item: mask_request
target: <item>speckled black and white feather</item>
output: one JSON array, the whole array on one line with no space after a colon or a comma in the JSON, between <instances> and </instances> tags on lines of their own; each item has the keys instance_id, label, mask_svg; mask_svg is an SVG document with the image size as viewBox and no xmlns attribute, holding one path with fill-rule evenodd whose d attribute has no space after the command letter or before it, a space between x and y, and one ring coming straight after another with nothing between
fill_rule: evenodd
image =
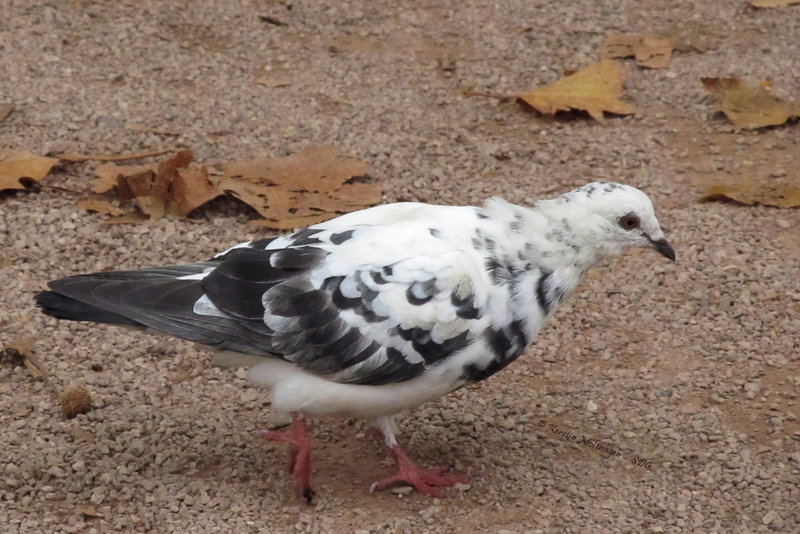
<instances>
[{"instance_id":1,"label":"speckled black and white feather","mask_svg":"<svg viewBox=\"0 0 800 534\"><path fill-rule=\"evenodd\" d=\"M220 361L249 363L251 380L272 387L275 408L320 415L347 414L374 417L387 416L493 374L520 355L593 264L605 257L617 255L630 246L653 246L666 255L671 252L646 195L630 186L596 182L552 200L541 200L529 209L492 198L482 207L450 207L411 203L390 204L352 213L287 235L240 244L204 262L138 270L81 275L50 282L51 290L36 297L46 312L61 318L123 324L157 330L221 350ZM619 218L634 213L641 223L635 234L618 227Z\"/></svg>"}]
</instances>

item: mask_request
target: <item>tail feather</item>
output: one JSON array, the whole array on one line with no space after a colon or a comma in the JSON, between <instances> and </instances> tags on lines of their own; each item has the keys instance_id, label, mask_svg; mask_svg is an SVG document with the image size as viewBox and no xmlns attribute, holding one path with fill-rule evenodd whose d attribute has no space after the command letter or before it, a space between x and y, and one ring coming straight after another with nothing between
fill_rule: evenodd
<instances>
[{"instance_id":1,"label":"tail feather","mask_svg":"<svg viewBox=\"0 0 800 534\"><path fill-rule=\"evenodd\" d=\"M35 300L43 312L56 318L77 321L85 321L142 327L142 324L129 318L66 296L53 291L42 291L36 295Z\"/></svg>"},{"instance_id":2,"label":"tail feather","mask_svg":"<svg viewBox=\"0 0 800 534\"><path fill-rule=\"evenodd\" d=\"M43 291L36 296L36 302L44 313L60 319L105 323L157 331L212 347L263 356L269 353L272 331L265 326L262 318L252 319L237 318L222 312L212 313L194 313L194 306L204 294L204 279L210 271L219 266L219 262L200 263L159 267L130 271L113 271L78 275L51 281L49 291Z\"/></svg>"}]
</instances>

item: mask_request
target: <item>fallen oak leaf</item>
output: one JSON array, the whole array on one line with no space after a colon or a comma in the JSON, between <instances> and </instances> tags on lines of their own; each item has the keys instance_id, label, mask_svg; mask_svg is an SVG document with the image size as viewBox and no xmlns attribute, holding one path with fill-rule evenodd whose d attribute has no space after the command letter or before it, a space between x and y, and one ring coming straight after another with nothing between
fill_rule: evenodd
<instances>
[{"instance_id":1,"label":"fallen oak leaf","mask_svg":"<svg viewBox=\"0 0 800 534\"><path fill-rule=\"evenodd\" d=\"M667 68L670 62L672 52L675 47L675 40L669 37L650 34L635 35L623 34L612 34L607 37L602 46L601 57L610 59L615 58L634 57L639 66L656 69Z\"/></svg>"},{"instance_id":2,"label":"fallen oak leaf","mask_svg":"<svg viewBox=\"0 0 800 534\"><path fill-rule=\"evenodd\" d=\"M33 183L39 181L48 175L53 166L59 163L57 159L46 157L36 155L29 151L20 151L0 161L0 190L24 190Z\"/></svg>"},{"instance_id":3,"label":"fallen oak leaf","mask_svg":"<svg viewBox=\"0 0 800 534\"><path fill-rule=\"evenodd\" d=\"M791 208L800 207L800 184L772 181L750 181L739 183L714 185L707 190L701 199L703 201L713 201L726 200L748 205L758 204L782 208Z\"/></svg>"},{"instance_id":4,"label":"fallen oak leaf","mask_svg":"<svg viewBox=\"0 0 800 534\"><path fill-rule=\"evenodd\" d=\"M623 115L635 113L635 106L619 99L623 93L622 80L620 68L613 60L604 59L597 63L567 76L552 84L518 96L518 99L543 114L554 114L559 111L567 111L572 109L585 110L589 115L600 123L604 123L604 112Z\"/></svg>"},{"instance_id":5,"label":"fallen oak leaf","mask_svg":"<svg viewBox=\"0 0 800 534\"><path fill-rule=\"evenodd\" d=\"M755 129L770 126L780 125L786 122L790 117L797 116L800 111L797 106L773 96L762 86L753 87L738 78L712 78L702 77L701 81L705 89L716 97L717 101L715 107L726 115L733 125L738 128Z\"/></svg>"}]
</instances>

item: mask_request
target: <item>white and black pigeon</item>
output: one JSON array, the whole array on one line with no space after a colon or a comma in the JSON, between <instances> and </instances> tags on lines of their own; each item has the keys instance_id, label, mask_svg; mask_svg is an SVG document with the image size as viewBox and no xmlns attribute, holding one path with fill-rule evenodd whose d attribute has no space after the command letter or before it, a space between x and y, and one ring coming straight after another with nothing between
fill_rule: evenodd
<instances>
[{"instance_id":1,"label":"white and black pigeon","mask_svg":"<svg viewBox=\"0 0 800 534\"><path fill-rule=\"evenodd\" d=\"M294 479L298 493L310 500L310 443L305 416L352 416L370 420L399 467L397 474L372 484L372 490L405 483L424 493L439 496L442 488L470 478L444 469L420 469L397 443L394 415L492 375L519 357L551 316L596 262L620 255L629 247L651 247L674 262L675 254L658 223L649 197L632 186L597 181L553 199L537 201L527 208L494 198L479 207L442 206L419 203L395 203L358 211L286 235L239 244L203 262L124 271L83 274L53 281L35 298L44 312L57 318L124 325L159 331L218 350L217 361L249 366L248 379L271 390L272 409L292 419L291 429L263 431L265 439L288 442L292 446Z\"/></svg>"}]
</instances>

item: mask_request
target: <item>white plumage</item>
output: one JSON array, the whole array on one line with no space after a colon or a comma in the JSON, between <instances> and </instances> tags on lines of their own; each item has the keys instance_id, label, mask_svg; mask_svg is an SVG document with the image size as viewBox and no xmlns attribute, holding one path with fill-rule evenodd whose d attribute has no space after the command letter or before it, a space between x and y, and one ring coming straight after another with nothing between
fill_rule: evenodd
<instances>
[{"instance_id":1,"label":"white plumage","mask_svg":"<svg viewBox=\"0 0 800 534\"><path fill-rule=\"evenodd\" d=\"M310 499L308 452L310 448L304 416L356 416L372 420L399 465L401 473L377 483L378 488L405 481L430 494L440 494L438 487L464 479L458 475L418 469L397 444L392 415L494 374L519 356L597 260L618 255L631 246L651 247L674 261L674 253L662 232L648 196L633 187L597 181L559 197L523 207L492 198L482 207L455 207L410 203L390 204L355 212L284 236L236 245L206 262L122 272L81 275L51 282L51 290L36 297L46 312L62 318L123 324L157 330L217 348L216 362L225 365L248 365L248 379L272 390L272 409L294 417L291 432L267 432L266 438L290 442L298 452L294 475L298 489Z\"/></svg>"}]
</instances>

